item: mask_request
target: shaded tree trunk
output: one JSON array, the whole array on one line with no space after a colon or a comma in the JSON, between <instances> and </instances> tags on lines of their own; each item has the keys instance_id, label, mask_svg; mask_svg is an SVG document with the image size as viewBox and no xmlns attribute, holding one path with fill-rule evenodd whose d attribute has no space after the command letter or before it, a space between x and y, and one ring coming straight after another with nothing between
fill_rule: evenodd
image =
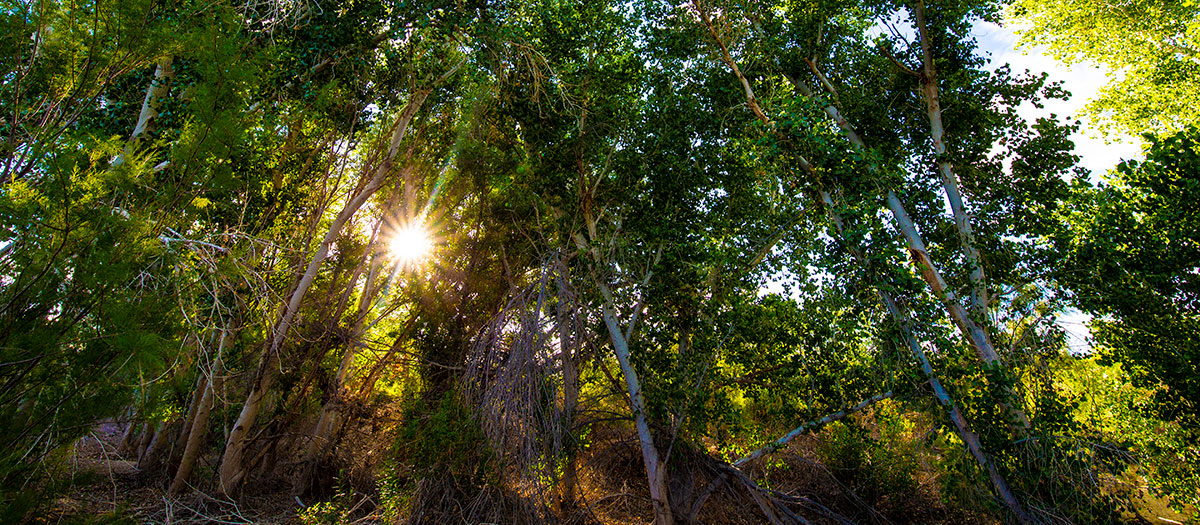
<instances>
[{"instance_id":1,"label":"shaded tree trunk","mask_svg":"<svg viewBox=\"0 0 1200 525\"><path fill-rule=\"evenodd\" d=\"M208 387L208 378L204 375L203 363L197 362L198 372L189 404L188 412L178 432L174 437L169 456L166 461L167 467L166 475L170 478L175 476L175 469L178 465L183 450L205 392Z\"/></svg>"},{"instance_id":2,"label":"shaded tree trunk","mask_svg":"<svg viewBox=\"0 0 1200 525\"><path fill-rule=\"evenodd\" d=\"M220 341L203 389L203 394L191 426L187 429L186 438L182 447L182 455L171 484L168 489L168 495L175 495L181 492L186 485L198 458L207 432L210 415L216 401L216 394L221 388L223 370L222 361L223 355L234 336L230 326L221 331Z\"/></svg>"},{"instance_id":3,"label":"shaded tree trunk","mask_svg":"<svg viewBox=\"0 0 1200 525\"><path fill-rule=\"evenodd\" d=\"M389 146L386 154L365 183L348 201L332 222L311 258L306 270L300 277L272 332L272 338L257 369L244 405L229 435L219 470L219 487L223 494L230 495L244 476L243 463L250 432L266 394L270 388L279 364L279 354L293 320L307 292L328 255L330 248L352 216L373 196L393 170L393 166L410 122L433 89L424 88L415 91L393 125ZM442 76L435 85L446 79L459 67L461 63Z\"/></svg>"}]
</instances>

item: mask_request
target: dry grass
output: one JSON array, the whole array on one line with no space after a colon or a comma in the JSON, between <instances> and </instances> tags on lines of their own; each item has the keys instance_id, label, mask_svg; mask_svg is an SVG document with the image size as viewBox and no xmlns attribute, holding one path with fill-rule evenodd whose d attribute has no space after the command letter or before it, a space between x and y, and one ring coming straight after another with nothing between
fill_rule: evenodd
<instances>
[{"instance_id":1,"label":"dry grass","mask_svg":"<svg viewBox=\"0 0 1200 525\"><path fill-rule=\"evenodd\" d=\"M813 523L996 523L995 517L949 507L942 502L938 480L927 463L918 470L915 492L886 492L882 494L856 494L839 473L821 464L818 458L827 438L822 431L797 438L790 446L735 472L716 458L713 442L692 446L678 441L672 448L669 483L673 501L697 512L697 523L741 525L768 522L763 509L763 498ZM507 523L631 524L650 523L653 515L637 440L628 423L620 420L593 425L589 445L576 457L579 475L576 504L572 507L547 506L545 496L525 485L520 471L510 467L497 478L481 486L450 477L417 479L402 468L392 473L402 479L407 510L400 516L405 523ZM298 512L304 507L289 494L289 476L296 474L295 452L283 451L274 472L262 474L238 502L212 497L212 487L204 486L178 499L167 498L159 485L142 480L132 463L114 453L121 434L115 426L103 426L76 446L72 467L79 481L67 496L56 502L50 523L115 512L137 523L299 523ZM396 407L380 404L357 407L323 473L330 482L326 498L338 493L337 505L350 508L345 522L384 523L378 480L387 462L405 464L405 458L395 457L391 447L401 412ZM214 453L204 460L212 465L217 459Z\"/></svg>"}]
</instances>

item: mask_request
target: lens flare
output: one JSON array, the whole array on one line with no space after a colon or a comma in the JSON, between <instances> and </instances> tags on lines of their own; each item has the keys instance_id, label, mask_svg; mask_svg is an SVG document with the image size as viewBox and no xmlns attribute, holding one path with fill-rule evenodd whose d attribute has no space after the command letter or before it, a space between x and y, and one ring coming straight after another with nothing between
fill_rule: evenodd
<instances>
[{"instance_id":1,"label":"lens flare","mask_svg":"<svg viewBox=\"0 0 1200 525\"><path fill-rule=\"evenodd\" d=\"M427 255L433 244L430 234L421 224L413 223L398 230L394 233L389 244L389 253L397 260L406 265L415 264Z\"/></svg>"}]
</instances>

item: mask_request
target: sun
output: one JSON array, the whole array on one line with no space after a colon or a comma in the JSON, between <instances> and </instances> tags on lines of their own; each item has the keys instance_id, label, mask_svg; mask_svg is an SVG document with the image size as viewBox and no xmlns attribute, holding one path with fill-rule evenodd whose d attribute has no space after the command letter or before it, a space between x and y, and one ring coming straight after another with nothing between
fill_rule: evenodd
<instances>
[{"instance_id":1,"label":"sun","mask_svg":"<svg viewBox=\"0 0 1200 525\"><path fill-rule=\"evenodd\" d=\"M420 223L414 223L395 231L389 244L389 253L397 260L406 265L414 264L426 256L434 244L428 231Z\"/></svg>"}]
</instances>

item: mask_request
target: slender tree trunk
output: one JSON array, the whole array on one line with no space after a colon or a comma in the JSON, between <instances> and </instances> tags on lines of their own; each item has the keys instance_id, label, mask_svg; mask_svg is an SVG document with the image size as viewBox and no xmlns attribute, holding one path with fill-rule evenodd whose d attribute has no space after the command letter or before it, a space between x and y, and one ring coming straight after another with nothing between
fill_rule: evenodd
<instances>
[{"instance_id":1,"label":"slender tree trunk","mask_svg":"<svg viewBox=\"0 0 1200 525\"><path fill-rule=\"evenodd\" d=\"M909 253L922 278L942 303L952 321L975 351L980 360L988 367L999 369L1005 366L1002 362L989 335L976 319L986 319L986 291L981 263L974 248L974 236L970 229L970 224L963 210L956 178L950 172L950 182L943 181L947 189L948 198L958 203L959 211L955 212L956 221L962 221L971 237L963 241L965 246L969 245L974 254L975 267L972 271L972 280L975 286L973 294L977 300L983 298L980 315L972 316L947 284L930 256L924 241L906 208L895 191L889 190L886 194L886 206L892 214L908 246ZM1001 406L1009 416L1013 432L1024 433L1030 426L1029 419L1010 385L1000 385L1005 398ZM822 109L838 126L842 133L857 150L865 153L868 148L854 128L832 104L825 104ZM784 76L792 86L809 98L815 98L814 92L802 81L785 72ZM765 124L772 125L759 108L755 112ZM805 159L801 158L801 162L808 172L813 170ZM940 108L938 114L938 137L941 137ZM747 87L748 83L739 71L735 71ZM734 64L727 52L724 56L727 63ZM943 143L939 158L944 159L945 148ZM715 30L709 31L716 38ZM936 84L933 88L936 97Z\"/></svg>"},{"instance_id":2,"label":"slender tree trunk","mask_svg":"<svg viewBox=\"0 0 1200 525\"><path fill-rule=\"evenodd\" d=\"M130 142L122 153L114 160L113 165L118 166L124 164L126 156L132 151L133 141L139 138L144 134L153 130L155 120L159 114L159 109L169 90L170 82L175 76L173 65L173 57L168 56L159 60L153 79L147 90L137 121L130 137Z\"/></svg>"},{"instance_id":3,"label":"slender tree trunk","mask_svg":"<svg viewBox=\"0 0 1200 525\"><path fill-rule=\"evenodd\" d=\"M406 321L404 329L400 333L393 342L388 351L374 364L364 380L360 384L357 390L358 397L367 397L374 389L374 387L382 375L387 366L395 355L401 351L404 344L408 341L416 326L416 317L412 316Z\"/></svg>"},{"instance_id":4,"label":"slender tree trunk","mask_svg":"<svg viewBox=\"0 0 1200 525\"><path fill-rule=\"evenodd\" d=\"M946 308L951 319L973 347L981 361L990 366L1001 366L999 355L985 330L970 316L954 292L950 290L940 272L930 256L922 237L906 208L895 191L889 190L886 194L886 206L891 212L908 246L913 262L918 268L923 279ZM867 146L851 125L833 105L825 104L822 109L837 125L847 139L858 151L866 152ZM805 83L784 72L785 78L798 90L807 97L814 98L814 93ZM953 184L954 192L957 197L957 184ZM1023 409L1014 411L1023 414ZM962 198L956 198L960 205Z\"/></svg>"},{"instance_id":5,"label":"slender tree trunk","mask_svg":"<svg viewBox=\"0 0 1200 525\"><path fill-rule=\"evenodd\" d=\"M160 424L145 452L139 459L137 467L145 475L151 475L159 469L163 463L164 455L167 451L172 440L173 432L183 423L179 420L165 422Z\"/></svg>"},{"instance_id":6,"label":"slender tree trunk","mask_svg":"<svg viewBox=\"0 0 1200 525\"><path fill-rule=\"evenodd\" d=\"M168 490L168 495L175 495L181 492L186 485L197 460L207 432L209 419L211 411L215 404L216 394L221 386L221 378L223 373L222 360L223 354L232 339L232 331L230 326L222 330L217 352L212 363L198 408L182 448L182 456L172 482Z\"/></svg>"},{"instance_id":7,"label":"slender tree trunk","mask_svg":"<svg viewBox=\"0 0 1200 525\"><path fill-rule=\"evenodd\" d=\"M183 421L178 433L174 438L174 442L167 462L168 468L167 477L175 477L175 468L179 463L179 457L184 449L188 437L208 385L208 380L205 376L202 364L198 361L199 372L196 379L187 415Z\"/></svg>"},{"instance_id":8,"label":"slender tree trunk","mask_svg":"<svg viewBox=\"0 0 1200 525\"><path fill-rule=\"evenodd\" d=\"M173 57L169 56L159 59L151 86L148 89L136 123L130 138L136 139L145 133L153 130L153 121L159 114L159 109L169 90L170 82L175 76L173 65Z\"/></svg>"},{"instance_id":9,"label":"slender tree trunk","mask_svg":"<svg viewBox=\"0 0 1200 525\"><path fill-rule=\"evenodd\" d=\"M969 316L960 305L953 309L957 324L976 333L975 339L985 340L989 351L980 351L980 357L990 366L1002 366L999 357L986 333L979 324L987 321L989 298L983 265L970 218L965 209L958 179L948 158L935 64L923 0L918 0L913 7L915 21L921 42L922 54L922 66L920 74L922 96L926 103L927 117L930 123L930 134L936 157L942 184L955 221L957 234L970 272L969 276L972 286ZM1016 434L1024 434L1031 426L1027 414L1019 405L1020 399L1012 386L1004 385L1003 390L1006 398L1004 406ZM928 258L927 253L922 252L923 257Z\"/></svg>"},{"instance_id":10,"label":"slender tree trunk","mask_svg":"<svg viewBox=\"0 0 1200 525\"><path fill-rule=\"evenodd\" d=\"M628 339L632 334L637 320L639 306L632 314L625 333L621 328L617 318L616 303L611 291L603 278L593 277L602 297L602 319L608 331L616 359L624 377L643 459L656 525L673 525L675 521L670 503L666 479L667 468L658 451L647 417L645 403L639 377L631 361ZM589 243L589 239L596 239L598 233L597 220L586 207L582 212L587 235L577 232L572 237L578 249L589 257L597 268L608 268L612 262L602 258L599 251ZM651 264L641 284L645 286L651 278L653 267L661 256L661 249Z\"/></svg>"},{"instance_id":11,"label":"slender tree trunk","mask_svg":"<svg viewBox=\"0 0 1200 525\"><path fill-rule=\"evenodd\" d=\"M920 75L923 98L926 104L927 116L930 123L930 133L944 190L955 220L956 228L965 258L970 269L970 277L973 287L971 302L973 315L981 322L986 319L989 300L980 252L978 250L972 225L964 205L958 179L948 158L937 81L937 72L932 51L932 45L927 25L923 0L917 0L914 9L914 16L920 38L922 51L922 67Z\"/></svg>"},{"instance_id":12,"label":"slender tree trunk","mask_svg":"<svg viewBox=\"0 0 1200 525\"><path fill-rule=\"evenodd\" d=\"M986 367L997 370L1005 367L986 330L972 318L952 290L948 288L932 259L914 223L901 202L894 192L889 191L887 195L887 204L908 244L909 254L918 268L924 280L941 300L953 321L975 350L977 355ZM1024 434L1031 426L1028 417L1020 404L1020 399L1011 385L998 385L1004 396L1001 404L1009 419L1011 429L1018 434Z\"/></svg>"},{"instance_id":13,"label":"slender tree trunk","mask_svg":"<svg viewBox=\"0 0 1200 525\"><path fill-rule=\"evenodd\" d=\"M331 436L336 434L341 423L340 408L350 393L348 387L349 372L357 355L358 345L363 335L365 322L377 297L381 290L377 283L385 257L383 252L379 247L379 232L386 216L395 206L401 195L397 192L391 195L383 208L383 214L379 218L379 223L374 230L367 255L356 270L355 275L360 275L362 267L366 265L368 269L353 321L349 328L343 355L331 387L332 394L323 406L306 449L305 461L311 463L327 451ZM415 185L410 174L415 170L406 170L403 184L406 195L408 186ZM340 320L347 304L343 302L333 317ZM347 287L347 291L358 285L353 278ZM308 483L310 477L307 473L301 481ZM402 211L400 216L408 216Z\"/></svg>"},{"instance_id":14,"label":"slender tree trunk","mask_svg":"<svg viewBox=\"0 0 1200 525\"><path fill-rule=\"evenodd\" d=\"M1033 520L1010 489L1005 479L985 452L977 434L973 430L958 406L953 401L935 374L928 359L907 323L907 316L903 314L888 293L880 291L879 295L886 308L899 325L903 337L912 354L917 358L923 372L927 378L937 400L948 412L957 434L977 462L987 475L997 495L1020 523L1033 523Z\"/></svg>"},{"instance_id":15,"label":"slender tree trunk","mask_svg":"<svg viewBox=\"0 0 1200 525\"><path fill-rule=\"evenodd\" d=\"M130 409L130 418L124 431L117 449L118 453L124 456L131 453L134 445L136 433L136 429L138 425L136 418L137 414L136 410Z\"/></svg>"},{"instance_id":16,"label":"slender tree trunk","mask_svg":"<svg viewBox=\"0 0 1200 525\"><path fill-rule=\"evenodd\" d=\"M559 334L559 343L563 380L563 421L565 445L564 469L560 502L560 510L565 512L575 506L578 474L576 462L577 450L574 432L574 421L578 403L579 389L578 366L576 362L575 342L571 335L574 331L567 321L575 319L567 311L575 305L566 300L568 294L566 288L567 276L563 275L558 278L558 296L559 300L556 311L556 322Z\"/></svg>"},{"instance_id":17,"label":"slender tree trunk","mask_svg":"<svg viewBox=\"0 0 1200 525\"><path fill-rule=\"evenodd\" d=\"M917 360L939 403L947 409L956 432L975 460L986 473L997 495L1018 520L1023 523L1032 523L1033 521L1009 487L1006 481L985 452L979 439L957 405L952 400L936 375L922 347L913 334L908 317L899 307L889 292L879 286L875 286L876 292L888 313L899 329L906 345ZM820 195L831 221L841 237L845 239L845 225L830 194L822 189ZM857 246L848 246L851 254L859 264L867 265L867 260Z\"/></svg>"},{"instance_id":18,"label":"slender tree trunk","mask_svg":"<svg viewBox=\"0 0 1200 525\"><path fill-rule=\"evenodd\" d=\"M606 285L601 282L600 287L605 298L602 316L609 333L619 365L625 378L637 433L643 456L643 462L646 470L655 517L655 524L660 525L672 525L674 521L668 499L668 492L666 484L666 466L661 460L647 420L644 401L638 375L631 362L627 341L618 324L612 304L612 296Z\"/></svg>"},{"instance_id":19,"label":"slender tree trunk","mask_svg":"<svg viewBox=\"0 0 1200 525\"><path fill-rule=\"evenodd\" d=\"M560 424L564 425L565 455L564 462L563 485L561 504L564 509L569 509L575 507L577 495L578 475L576 462L577 456L577 448L574 430L575 413L578 405L579 389L578 372L574 357L568 355L564 351L563 360L564 421Z\"/></svg>"},{"instance_id":20,"label":"slender tree trunk","mask_svg":"<svg viewBox=\"0 0 1200 525\"><path fill-rule=\"evenodd\" d=\"M138 446L136 452L137 452L136 456L139 462L144 455L154 437L156 428L152 423L147 422L142 425L142 430Z\"/></svg>"},{"instance_id":21,"label":"slender tree trunk","mask_svg":"<svg viewBox=\"0 0 1200 525\"><path fill-rule=\"evenodd\" d=\"M860 411L878 402L892 397L893 393L889 391L864 400L855 406L835 412L819 419L807 422L797 427L778 439L767 445L748 453L731 465L740 467L761 457L781 449L798 436L843 418L849 415Z\"/></svg>"},{"instance_id":22,"label":"slender tree trunk","mask_svg":"<svg viewBox=\"0 0 1200 525\"><path fill-rule=\"evenodd\" d=\"M666 482L666 465L661 459L650 428L639 377L631 361L627 338L632 334L636 317L635 311L626 332L622 332L617 316L613 294L603 279L597 277L596 282L603 298L602 317L609 334L618 363L625 380L647 477L656 525L673 525L674 519L669 500L669 493ZM579 234L575 234L576 245L591 257L597 265L607 266L606 261L601 261L599 253ZM585 212L585 221L591 238L595 238L597 229L594 218ZM652 271L647 271L643 284L649 281Z\"/></svg>"},{"instance_id":23,"label":"slender tree trunk","mask_svg":"<svg viewBox=\"0 0 1200 525\"><path fill-rule=\"evenodd\" d=\"M279 353L294 318L308 290L328 255L330 247L339 236L346 223L369 199L383 184L392 171L393 165L410 122L433 88L424 88L414 92L394 124L387 153L364 186L348 201L327 230L285 306L275 327L270 343L257 370L245 403L233 428L230 432L219 470L220 490L228 496L236 489L236 480L242 479L243 463L250 432L263 400L272 383L279 364ZM449 77L461 64L439 78L439 82Z\"/></svg>"},{"instance_id":24,"label":"slender tree trunk","mask_svg":"<svg viewBox=\"0 0 1200 525\"><path fill-rule=\"evenodd\" d=\"M251 386L249 394L238 417L229 433L226 446L218 472L219 489L225 495L232 496L242 476L243 463L246 450L249 443L249 431L262 406L263 399L273 379L274 370L278 365L278 357L272 353L266 356L256 371L256 380Z\"/></svg>"}]
</instances>

